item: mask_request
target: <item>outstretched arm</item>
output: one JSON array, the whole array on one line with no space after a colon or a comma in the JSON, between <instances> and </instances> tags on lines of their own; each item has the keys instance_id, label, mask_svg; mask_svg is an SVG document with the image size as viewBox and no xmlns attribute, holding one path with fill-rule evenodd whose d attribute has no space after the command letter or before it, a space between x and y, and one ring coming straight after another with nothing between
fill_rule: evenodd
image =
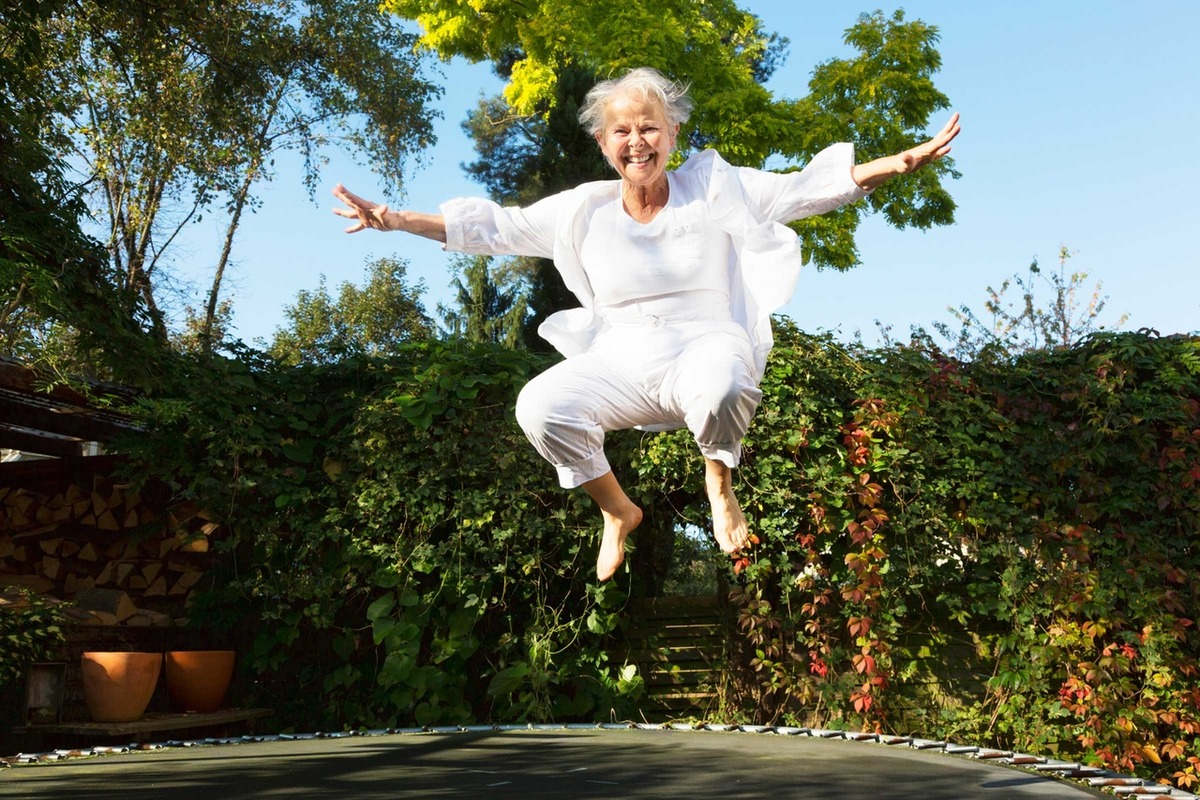
<instances>
[{"instance_id":1,"label":"outstretched arm","mask_svg":"<svg viewBox=\"0 0 1200 800\"><path fill-rule=\"evenodd\" d=\"M852 168L852 177L856 184L865 191L871 191L890 178L902 174L910 173L950 152L950 143L960 132L959 115L955 113L940 132L927 142L904 152L857 165Z\"/></svg>"},{"instance_id":2,"label":"outstretched arm","mask_svg":"<svg viewBox=\"0 0 1200 800\"><path fill-rule=\"evenodd\" d=\"M425 214L417 212L389 210L386 204L377 204L357 196L338 183L332 193L346 204L347 208L334 208L333 212L337 215L357 221L344 230L348 233L355 233L369 228L384 231L404 231L445 243L447 239L445 221L442 215Z\"/></svg>"}]
</instances>

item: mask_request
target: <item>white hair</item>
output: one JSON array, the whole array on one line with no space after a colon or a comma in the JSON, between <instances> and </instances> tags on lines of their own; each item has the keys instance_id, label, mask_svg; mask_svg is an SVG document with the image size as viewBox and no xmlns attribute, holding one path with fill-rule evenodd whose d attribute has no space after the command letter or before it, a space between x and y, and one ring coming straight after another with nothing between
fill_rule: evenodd
<instances>
[{"instance_id":1,"label":"white hair","mask_svg":"<svg viewBox=\"0 0 1200 800\"><path fill-rule=\"evenodd\" d=\"M670 124L679 125L687 121L694 106L688 94L688 86L669 79L653 68L641 67L628 71L619 78L602 81L594 86L588 93L579 114L579 120L588 133L595 135L603 129L606 112L610 103L619 96L634 95L645 101L656 102L661 108Z\"/></svg>"}]
</instances>

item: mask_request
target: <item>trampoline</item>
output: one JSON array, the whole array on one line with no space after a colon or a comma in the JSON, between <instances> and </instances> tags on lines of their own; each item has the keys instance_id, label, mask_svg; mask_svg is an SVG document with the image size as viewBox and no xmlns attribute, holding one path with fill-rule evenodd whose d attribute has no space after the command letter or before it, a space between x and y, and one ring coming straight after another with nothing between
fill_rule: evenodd
<instances>
[{"instance_id":1,"label":"trampoline","mask_svg":"<svg viewBox=\"0 0 1200 800\"><path fill-rule=\"evenodd\" d=\"M945 753L956 748L917 740L853 741L799 729L679 730L654 726L552 727L510 728L405 734L247 737L215 746L175 741L115 756L77 758L0 770L0 797L50 798L128 798L138 793L182 799L347 797L614 798L641 797L802 798L807 797L961 799L968 798L1080 798L1100 796L1099 790L1057 777L1052 771L1068 773L1070 765L1042 765L1050 774L1004 765L1005 758L964 746L958 756Z\"/></svg>"}]
</instances>

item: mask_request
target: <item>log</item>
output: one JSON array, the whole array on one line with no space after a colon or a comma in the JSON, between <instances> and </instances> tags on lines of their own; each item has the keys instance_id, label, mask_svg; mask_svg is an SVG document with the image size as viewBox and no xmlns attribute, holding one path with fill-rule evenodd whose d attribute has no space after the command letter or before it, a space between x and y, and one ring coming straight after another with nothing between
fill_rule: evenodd
<instances>
[{"instance_id":1,"label":"log","mask_svg":"<svg viewBox=\"0 0 1200 800\"><path fill-rule=\"evenodd\" d=\"M204 573L199 571L184 573L170 590L169 595L173 596L177 596L185 594L202 578Z\"/></svg>"},{"instance_id":2,"label":"log","mask_svg":"<svg viewBox=\"0 0 1200 800\"><path fill-rule=\"evenodd\" d=\"M67 608L64 612L65 616L80 623L87 624L93 617L93 612L80 609L72 606Z\"/></svg>"},{"instance_id":3,"label":"log","mask_svg":"<svg viewBox=\"0 0 1200 800\"><path fill-rule=\"evenodd\" d=\"M98 492L93 490L91 497L91 503L94 515L98 517L108 509L108 504L105 498Z\"/></svg>"},{"instance_id":4,"label":"log","mask_svg":"<svg viewBox=\"0 0 1200 800\"><path fill-rule=\"evenodd\" d=\"M135 615L126 623L133 625L135 619L145 620L145 623L137 623L140 624L146 624L157 627L169 627L174 624L170 616L147 609L138 609Z\"/></svg>"},{"instance_id":5,"label":"log","mask_svg":"<svg viewBox=\"0 0 1200 800\"><path fill-rule=\"evenodd\" d=\"M86 498L84 491L74 484L68 486L64 495L64 503L66 504L73 505Z\"/></svg>"},{"instance_id":6,"label":"log","mask_svg":"<svg viewBox=\"0 0 1200 800\"><path fill-rule=\"evenodd\" d=\"M62 542L59 551L59 555L65 558L75 556L82 550L79 544L75 542L67 540Z\"/></svg>"},{"instance_id":7,"label":"log","mask_svg":"<svg viewBox=\"0 0 1200 800\"><path fill-rule=\"evenodd\" d=\"M60 536L59 538L49 539L45 539L39 542L39 546L43 552L48 555L53 555L57 553L64 540Z\"/></svg>"},{"instance_id":8,"label":"log","mask_svg":"<svg viewBox=\"0 0 1200 800\"><path fill-rule=\"evenodd\" d=\"M130 599L126 592L115 589L105 589L93 588L78 593L75 599L75 606L84 610L109 614L115 618L113 624L122 622L137 612L137 607Z\"/></svg>"},{"instance_id":9,"label":"log","mask_svg":"<svg viewBox=\"0 0 1200 800\"><path fill-rule=\"evenodd\" d=\"M219 523L212 522L208 522L201 527L200 531L205 537L209 536L213 533L220 527Z\"/></svg>"},{"instance_id":10,"label":"log","mask_svg":"<svg viewBox=\"0 0 1200 800\"><path fill-rule=\"evenodd\" d=\"M116 567L117 562L113 561L109 561L96 578L94 582L98 585L102 585L110 582Z\"/></svg>"},{"instance_id":11,"label":"log","mask_svg":"<svg viewBox=\"0 0 1200 800\"><path fill-rule=\"evenodd\" d=\"M83 499L75 502L72 507L72 513L75 518L81 520L87 516L91 516L94 522L94 515L90 513L91 505L90 499Z\"/></svg>"},{"instance_id":12,"label":"log","mask_svg":"<svg viewBox=\"0 0 1200 800\"><path fill-rule=\"evenodd\" d=\"M148 583L144 577L135 574L130 576L126 584L126 588L130 590L143 590L147 588Z\"/></svg>"},{"instance_id":13,"label":"log","mask_svg":"<svg viewBox=\"0 0 1200 800\"><path fill-rule=\"evenodd\" d=\"M209 541L205 538L200 537L188 542L179 548L180 552L195 553L205 553L209 551L210 547Z\"/></svg>"},{"instance_id":14,"label":"log","mask_svg":"<svg viewBox=\"0 0 1200 800\"><path fill-rule=\"evenodd\" d=\"M46 505L41 505L36 510L34 517L38 522L39 524L46 525L52 524L55 520L55 514L53 509Z\"/></svg>"},{"instance_id":15,"label":"log","mask_svg":"<svg viewBox=\"0 0 1200 800\"><path fill-rule=\"evenodd\" d=\"M93 543L88 542L78 551L78 558L87 561L97 561L98 557Z\"/></svg>"},{"instance_id":16,"label":"log","mask_svg":"<svg viewBox=\"0 0 1200 800\"><path fill-rule=\"evenodd\" d=\"M142 577L147 581L153 581L158 575L162 569L163 565L161 562L155 562L143 566L141 570Z\"/></svg>"},{"instance_id":17,"label":"log","mask_svg":"<svg viewBox=\"0 0 1200 800\"><path fill-rule=\"evenodd\" d=\"M115 626L119 622L115 614L93 610L89 612L91 618L83 624L87 625Z\"/></svg>"},{"instance_id":18,"label":"log","mask_svg":"<svg viewBox=\"0 0 1200 800\"><path fill-rule=\"evenodd\" d=\"M11 536L7 534L0 533L0 558L6 558L11 557L15 549Z\"/></svg>"},{"instance_id":19,"label":"log","mask_svg":"<svg viewBox=\"0 0 1200 800\"><path fill-rule=\"evenodd\" d=\"M144 591L144 597L159 596L165 596L167 593L165 577L160 576Z\"/></svg>"},{"instance_id":20,"label":"log","mask_svg":"<svg viewBox=\"0 0 1200 800\"><path fill-rule=\"evenodd\" d=\"M116 572L116 583L119 585L124 583L134 568L133 564L126 562L122 562L117 565Z\"/></svg>"},{"instance_id":21,"label":"log","mask_svg":"<svg viewBox=\"0 0 1200 800\"><path fill-rule=\"evenodd\" d=\"M139 526L139 522L137 510L130 508L126 514L121 526L127 529L134 528Z\"/></svg>"},{"instance_id":22,"label":"log","mask_svg":"<svg viewBox=\"0 0 1200 800\"><path fill-rule=\"evenodd\" d=\"M119 531L121 527L111 509L106 509L97 519L97 525L101 530L112 531Z\"/></svg>"},{"instance_id":23,"label":"log","mask_svg":"<svg viewBox=\"0 0 1200 800\"><path fill-rule=\"evenodd\" d=\"M45 556L41 562L39 572L51 581L56 581L62 571L62 566L60 560L51 556Z\"/></svg>"},{"instance_id":24,"label":"log","mask_svg":"<svg viewBox=\"0 0 1200 800\"><path fill-rule=\"evenodd\" d=\"M55 586L54 582L40 575L18 575L0 574L0 587L5 586L21 586L39 594L47 592Z\"/></svg>"}]
</instances>

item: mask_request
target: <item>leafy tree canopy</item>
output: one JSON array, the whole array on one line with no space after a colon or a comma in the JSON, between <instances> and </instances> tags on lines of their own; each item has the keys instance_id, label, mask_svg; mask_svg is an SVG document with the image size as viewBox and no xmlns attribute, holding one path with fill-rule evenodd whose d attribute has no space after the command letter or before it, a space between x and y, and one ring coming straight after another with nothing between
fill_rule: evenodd
<instances>
[{"instance_id":1,"label":"leafy tree canopy","mask_svg":"<svg viewBox=\"0 0 1200 800\"><path fill-rule=\"evenodd\" d=\"M521 343L525 318L528 312L528 300L519 285L514 285L493 274L492 259L484 256L463 256L456 261L455 271L459 273L453 282L457 291L454 307L439 304L438 310L445 327L452 338L461 338L473 343L499 344L512 348Z\"/></svg>"},{"instance_id":2,"label":"leafy tree canopy","mask_svg":"<svg viewBox=\"0 0 1200 800\"><path fill-rule=\"evenodd\" d=\"M58 155L64 143L51 123L61 101L38 75L52 45L45 31L45 23L64 3L27 0L6 4L0 12L0 354L40 363L54 373L114 377L106 368L117 366L116 352L125 356L121 380L141 380L151 361L146 355L136 301L120 290L120 278L109 269L100 244L84 234L78 222L87 211L79 189L66 176L66 166Z\"/></svg>"},{"instance_id":3,"label":"leafy tree canopy","mask_svg":"<svg viewBox=\"0 0 1200 800\"><path fill-rule=\"evenodd\" d=\"M424 283L411 284L407 278L408 262L392 258L380 258L367 265L367 281L361 288L348 281L342 283L336 299L329 294L323 275L317 291L299 291L295 303L283 310L290 326L277 329L268 352L287 364L311 363L318 364L335 362L352 355L386 355L395 353L401 344L430 338L434 327L421 300Z\"/></svg>"},{"instance_id":4,"label":"leafy tree canopy","mask_svg":"<svg viewBox=\"0 0 1200 800\"><path fill-rule=\"evenodd\" d=\"M389 185L399 185L406 159L433 141L428 102L439 90L422 77L413 38L370 0L159 0L145 1L53 3L35 19L40 46L22 66L26 80L44 85L57 100L45 134L73 154L94 191L91 211L123 289L137 294L157 339L167 341L162 292L169 284L170 245L183 227L211 210L226 215L225 247L216 265L202 328L208 336L218 311L223 271L241 214L254 206L253 186L272 176L273 158L280 150L295 149L304 155L306 184L313 189L325 144L336 143L371 162ZM29 16L7 11L0 18L0 34L13 38Z\"/></svg>"},{"instance_id":5,"label":"leafy tree canopy","mask_svg":"<svg viewBox=\"0 0 1200 800\"><path fill-rule=\"evenodd\" d=\"M464 0L389 0L385 7L420 22L425 30L423 42L444 57L463 56L473 61L491 60L508 82L503 95L511 115L547 118L566 95L558 84L575 69L603 77L635 66L651 66L689 84L696 109L681 133L681 150L712 146L738 165L760 167L775 155L800 166L833 141L854 141L861 161L897 152L924 140L933 113L949 107L949 99L934 86L933 75L941 66L937 28L917 20L907 21L903 12L864 14L846 32L846 41L857 53L850 59L832 59L815 67L806 96L798 99L775 97L762 83L783 59L786 41L763 30L761 20L729 0L697 4L686 0L576 3L553 0L529 3L501 0L484 4ZM948 158L908 178L887 183L862 204L794 226L805 242L807 258L817 265L848 269L859 263L854 236L863 215L876 210L897 228L952 223L955 204L940 182L944 175L958 176ZM478 161L471 170L487 181L490 189L503 185L504 162L481 169ZM528 159L517 159L512 171L528 171ZM500 118L498 106L487 110L489 118Z\"/></svg>"},{"instance_id":6,"label":"leafy tree canopy","mask_svg":"<svg viewBox=\"0 0 1200 800\"><path fill-rule=\"evenodd\" d=\"M1024 276L1019 273L1003 281L998 289L989 286L983 314L978 314L966 304L947 308L959 326L956 331L949 322L935 321L932 328L945 342L947 352L954 358L965 361L986 360L1011 361L1021 355L1043 350L1064 350L1107 329L1100 319L1109 298L1102 294L1102 283L1097 282L1087 294L1085 284L1089 273L1082 271L1067 272L1067 263L1075 254L1063 245L1058 254L1059 262L1057 270L1043 270L1035 258ZM934 351L943 350L923 327L913 326L911 345ZM886 345L895 345L889 327L880 325ZM1111 327L1119 330L1129 317L1123 313ZM1015 284L1020 293L1019 300L1010 299L1010 291Z\"/></svg>"}]
</instances>

